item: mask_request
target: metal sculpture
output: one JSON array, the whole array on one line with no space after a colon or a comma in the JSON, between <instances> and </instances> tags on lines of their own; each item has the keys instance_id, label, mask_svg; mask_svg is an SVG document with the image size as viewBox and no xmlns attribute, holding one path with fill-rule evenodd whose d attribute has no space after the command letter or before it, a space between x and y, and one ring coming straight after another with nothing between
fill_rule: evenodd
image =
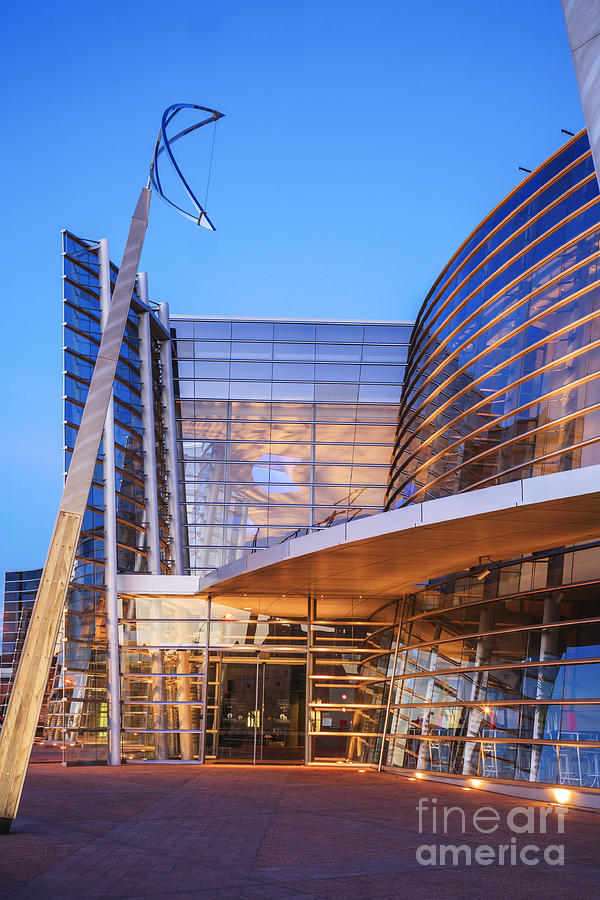
<instances>
[{"instance_id":1,"label":"metal sculpture","mask_svg":"<svg viewBox=\"0 0 600 900\"><path fill-rule=\"evenodd\" d=\"M183 215L213 230L213 226L188 184L174 158L170 145L198 128L221 117L221 113L191 104L178 103L168 108L163 115L159 137L152 162L148 184L141 192L134 212L90 384L41 579L0 737L0 833L8 834L18 809L67 593L109 403L147 226L152 183L159 195ZM165 196L158 173L157 159L165 150L172 164L198 214L197 219ZM182 108L200 109L211 113L211 117L186 128L169 140L165 129Z\"/></svg>"},{"instance_id":2,"label":"metal sculpture","mask_svg":"<svg viewBox=\"0 0 600 900\"><path fill-rule=\"evenodd\" d=\"M223 117L223 113L190 103L176 103L166 109L163 115L159 134L150 168L150 181L157 194L167 203L188 219L211 230L215 229L205 210L190 187L179 166L172 151L172 145L178 140L192 132ZM195 214L187 211L166 196L162 187L159 171L159 157L164 151L171 164L195 210ZM210 116L188 127L171 137L167 133L167 129L175 117L184 109L194 109L209 113Z\"/></svg>"}]
</instances>

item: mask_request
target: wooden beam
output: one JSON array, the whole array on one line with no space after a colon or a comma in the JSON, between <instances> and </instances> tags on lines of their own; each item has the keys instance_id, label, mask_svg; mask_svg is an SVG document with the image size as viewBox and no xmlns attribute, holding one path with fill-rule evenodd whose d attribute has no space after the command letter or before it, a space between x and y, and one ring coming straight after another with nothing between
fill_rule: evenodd
<instances>
[{"instance_id":1,"label":"wooden beam","mask_svg":"<svg viewBox=\"0 0 600 900\"><path fill-rule=\"evenodd\" d=\"M25 774L38 721L56 641L81 525L81 515L60 511L55 524L48 553L13 687L0 739L0 833L8 833L18 808Z\"/></svg>"}]
</instances>

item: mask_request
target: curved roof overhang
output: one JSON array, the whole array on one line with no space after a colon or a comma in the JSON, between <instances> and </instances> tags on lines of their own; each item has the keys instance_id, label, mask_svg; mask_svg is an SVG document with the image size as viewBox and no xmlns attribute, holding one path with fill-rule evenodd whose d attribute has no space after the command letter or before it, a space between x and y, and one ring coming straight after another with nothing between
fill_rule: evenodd
<instances>
[{"instance_id":1,"label":"curved roof overhang","mask_svg":"<svg viewBox=\"0 0 600 900\"><path fill-rule=\"evenodd\" d=\"M129 575L119 576L119 589L125 593L208 595L221 602L279 615L303 615L307 596L323 597L330 614L366 617L428 580L477 566L481 557L504 560L523 554L600 538L600 465L528 479L422 503L360 519L291 540L248 555L206 577Z\"/></svg>"}]
</instances>

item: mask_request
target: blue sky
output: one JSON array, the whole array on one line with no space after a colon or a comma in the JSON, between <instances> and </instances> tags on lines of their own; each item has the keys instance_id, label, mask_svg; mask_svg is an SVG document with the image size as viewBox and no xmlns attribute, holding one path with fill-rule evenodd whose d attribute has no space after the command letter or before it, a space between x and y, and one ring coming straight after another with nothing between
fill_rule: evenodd
<instances>
[{"instance_id":1,"label":"blue sky","mask_svg":"<svg viewBox=\"0 0 600 900\"><path fill-rule=\"evenodd\" d=\"M127 2L47 4L36 1L6 6L0 69L4 86L3 215L0 219L4 302L3 526L1 568L34 568L43 563L61 489L61 334L60 229L65 227L87 238L109 237L113 259L119 260L136 195L144 182L162 110L176 100L193 101L225 112L217 132L208 208L218 230L214 235L195 227L154 199L142 266L149 271L151 298L170 301L172 312L280 316L412 319L442 266L470 231L521 178L518 165L532 169L562 144L561 127L576 132L583 121L559 0L456 0L320 0ZM187 173L204 194L207 142L198 139L197 176L192 158Z\"/></svg>"}]
</instances>

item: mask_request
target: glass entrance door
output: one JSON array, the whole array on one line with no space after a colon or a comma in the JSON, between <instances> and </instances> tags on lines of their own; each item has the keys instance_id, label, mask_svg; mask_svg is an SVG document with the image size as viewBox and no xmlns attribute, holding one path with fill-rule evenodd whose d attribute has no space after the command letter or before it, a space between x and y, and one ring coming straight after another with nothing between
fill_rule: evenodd
<instances>
[{"instance_id":1,"label":"glass entrance door","mask_svg":"<svg viewBox=\"0 0 600 900\"><path fill-rule=\"evenodd\" d=\"M257 762L284 763L304 761L305 733L306 662L294 664L265 661L259 663L260 715L258 723Z\"/></svg>"},{"instance_id":2,"label":"glass entrance door","mask_svg":"<svg viewBox=\"0 0 600 900\"><path fill-rule=\"evenodd\" d=\"M214 661L214 724L211 756L218 761L226 762L267 763L295 763L304 761L306 684L306 664L304 659L279 658L271 654L259 653L251 659L230 653L221 653Z\"/></svg>"}]
</instances>

